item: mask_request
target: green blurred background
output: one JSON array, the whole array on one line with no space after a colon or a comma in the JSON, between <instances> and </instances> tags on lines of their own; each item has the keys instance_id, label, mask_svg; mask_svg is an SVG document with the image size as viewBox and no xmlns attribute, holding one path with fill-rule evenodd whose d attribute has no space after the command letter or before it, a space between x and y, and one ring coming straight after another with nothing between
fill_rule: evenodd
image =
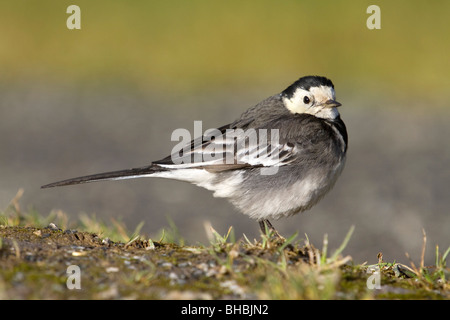
<instances>
[{"instance_id":1,"label":"green blurred background","mask_svg":"<svg viewBox=\"0 0 450 320\"><path fill-rule=\"evenodd\" d=\"M405 251L419 255L422 227L431 235L430 248L435 244L448 247L449 214L450 156L449 130L450 42L450 1L101 1L19 1L0 2L0 161L0 208L6 207L19 188L25 188L24 206L34 206L40 213L61 208L75 219L80 212L95 213L102 218L121 217L131 227L145 220L144 231L152 234L167 224L165 214L171 217L190 243L204 242L203 221L208 220L223 233L233 224L237 233L258 236L256 223L239 214L224 200L212 198L209 192L180 183L158 180L113 182L41 191L39 185L74 176L144 165L166 155L176 143L169 140L172 130L182 127L193 131L193 120L203 120L205 129L233 121L245 109L265 98L282 90L301 76L311 74L325 75L333 80L350 136L349 159L344 174L334 190L310 213L275 223L283 234L306 233L319 245L325 232L337 246L352 223L357 226L348 252L360 262L366 260L376 262L377 251L383 251L388 260L402 260ZM368 30L366 8L372 3L381 7L381 30ZM81 30L68 30L66 9L71 3L81 7Z\"/></svg>"},{"instance_id":2,"label":"green blurred background","mask_svg":"<svg viewBox=\"0 0 450 320\"><path fill-rule=\"evenodd\" d=\"M430 94L446 94L450 85L448 56L450 45L448 40L450 3L445 1L376 1L382 12L382 29L369 31L366 26L367 15L366 8L374 2L367 1L235 1L77 1L3 1L0 7L2 18L0 22L1 44L2 80L8 83L34 79L90 85L116 82L148 90L189 93L193 90L214 90L224 87L268 87L288 82L304 74L327 74L341 86L348 86L357 90L375 86L402 95L406 92L421 96ZM72 32L66 28L66 7L75 3L82 9L82 30Z\"/></svg>"}]
</instances>

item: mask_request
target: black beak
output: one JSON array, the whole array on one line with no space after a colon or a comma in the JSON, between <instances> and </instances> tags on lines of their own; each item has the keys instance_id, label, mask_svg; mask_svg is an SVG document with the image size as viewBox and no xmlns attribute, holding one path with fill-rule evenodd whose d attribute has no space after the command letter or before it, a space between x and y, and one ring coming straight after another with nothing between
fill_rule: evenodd
<instances>
[{"instance_id":1,"label":"black beak","mask_svg":"<svg viewBox=\"0 0 450 320\"><path fill-rule=\"evenodd\" d=\"M331 100L331 99L327 101L323 104L323 106L328 108L337 107L341 106L342 104L334 100Z\"/></svg>"}]
</instances>

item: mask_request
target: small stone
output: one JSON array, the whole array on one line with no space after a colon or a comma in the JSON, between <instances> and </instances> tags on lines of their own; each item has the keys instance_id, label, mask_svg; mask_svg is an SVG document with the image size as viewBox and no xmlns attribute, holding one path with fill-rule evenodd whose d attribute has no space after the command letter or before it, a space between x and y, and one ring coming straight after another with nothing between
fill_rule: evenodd
<instances>
[{"instance_id":1,"label":"small stone","mask_svg":"<svg viewBox=\"0 0 450 320\"><path fill-rule=\"evenodd\" d=\"M50 224L46 227L54 231L62 230L57 226L57 225L53 223L48 223Z\"/></svg>"},{"instance_id":2,"label":"small stone","mask_svg":"<svg viewBox=\"0 0 450 320\"><path fill-rule=\"evenodd\" d=\"M109 273L114 273L119 271L119 268L117 267L108 267L107 269L106 267L106 272Z\"/></svg>"},{"instance_id":3,"label":"small stone","mask_svg":"<svg viewBox=\"0 0 450 320\"><path fill-rule=\"evenodd\" d=\"M72 251L72 256L78 257L79 256L86 256L87 254L87 252L85 251L74 251L73 253Z\"/></svg>"},{"instance_id":4,"label":"small stone","mask_svg":"<svg viewBox=\"0 0 450 320\"><path fill-rule=\"evenodd\" d=\"M163 262L161 265L161 267L169 269L173 266L172 263L168 262Z\"/></svg>"},{"instance_id":5,"label":"small stone","mask_svg":"<svg viewBox=\"0 0 450 320\"><path fill-rule=\"evenodd\" d=\"M112 241L108 238L106 238L101 241L102 243L102 244L110 246L112 243Z\"/></svg>"}]
</instances>

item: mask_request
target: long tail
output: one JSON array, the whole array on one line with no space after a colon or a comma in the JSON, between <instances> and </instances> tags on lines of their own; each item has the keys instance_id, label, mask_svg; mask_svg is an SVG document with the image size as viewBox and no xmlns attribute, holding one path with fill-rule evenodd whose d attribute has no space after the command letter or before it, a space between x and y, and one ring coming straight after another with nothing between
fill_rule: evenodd
<instances>
[{"instance_id":1,"label":"long tail","mask_svg":"<svg viewBox=\"0 0 450 320\"><path fill-rule=\"evenodd\" d=\"M129 179L150 176L155 173L167 170L153 163L152 165L144 167L115 171L102 173L74 178L56 182L41 186L41 188L49 188L53 187L73 185L106 180L112 180Z\"/></svg>"}]
</instances>

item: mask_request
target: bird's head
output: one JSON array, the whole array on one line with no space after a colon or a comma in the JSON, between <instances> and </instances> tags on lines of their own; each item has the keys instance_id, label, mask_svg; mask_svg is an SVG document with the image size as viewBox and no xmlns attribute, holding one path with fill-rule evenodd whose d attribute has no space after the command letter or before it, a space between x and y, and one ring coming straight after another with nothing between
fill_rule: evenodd
<instances>
[{"instance_id":1,"label":"bird's head","mask_svg":"<svg viewBox=\"0 0 450 320\"><path fill-rule=\"evenodd\" d=\"M338 117L339 113L337 109L341 104L335 100L335 93L334 86L331 80L320 76L305 76L296 81L281 93L282 100L286 108L291 112L295 114L307 113L320 118L333 120Z\"/></svg>"}]
</instances>

